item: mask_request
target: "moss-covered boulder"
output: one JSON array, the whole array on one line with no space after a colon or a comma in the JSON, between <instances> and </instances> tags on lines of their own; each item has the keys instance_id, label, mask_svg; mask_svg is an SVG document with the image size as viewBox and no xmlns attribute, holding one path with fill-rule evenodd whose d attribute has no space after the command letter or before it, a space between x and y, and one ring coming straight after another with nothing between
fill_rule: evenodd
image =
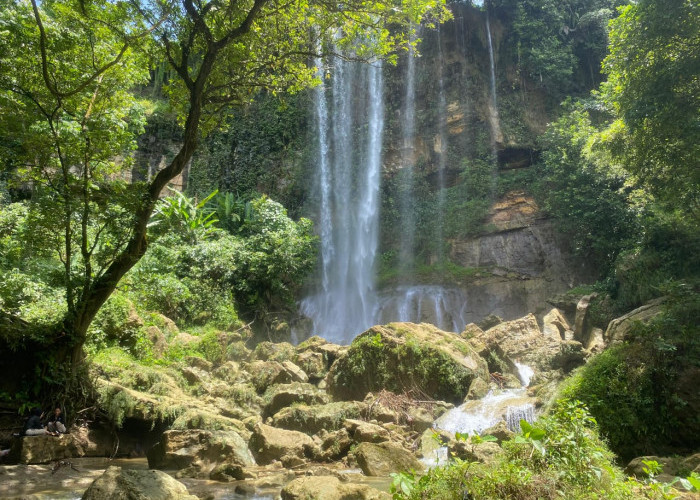
<instances>
[{"instance_id":1,"label":"moss-covered boulder","mask_svg":"<svg viewBox=\"0 0 700 500\"><path fill-rule=\"evenodd\" d=\"M274 415L272 423L276 427L303 432L312 435L324 430L331 431L342 429L345 419L359 419L367 408L363 402L340 402L318 405L310 405L300 404L284 408Z\"/></svg>"},{"instance_id":2,"label":"moss-covered boulder","mask_svg":"<svg viewBox=\"0 0 700 500\"><path fill-rule=\"evenodd\" d=\"M270 388L265 395L266 402L263 413L264 416L272 416L282 409L299 403L310 404L324 404L328 402L328 398L325 392L322 391L312 384L296 382L297 383L275 385Z\"/></svg>"},{"instance_id":3,"label":"moss-covered boulder","mask_svg":"<svg viewBox=\"0 0 700 500\"><path fill-rule=\"evenodd\" d=\"M432 398L453 402L462 402L475 378L488 378L488 368L486 363L464 339L452 333L442 331L429 324L392 323L384 326L375 326L358 336L352 343L348 351L334 363L327 378L329 392L337 400L362 400L367 393L384 389L398 393L413 390L420 390Z\"/></svg>"}]
</instances>

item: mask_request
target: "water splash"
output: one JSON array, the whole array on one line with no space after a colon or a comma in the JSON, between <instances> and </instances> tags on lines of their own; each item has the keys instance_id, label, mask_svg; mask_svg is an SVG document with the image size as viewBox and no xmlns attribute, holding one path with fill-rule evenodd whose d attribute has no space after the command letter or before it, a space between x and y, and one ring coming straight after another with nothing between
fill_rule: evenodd
<instances>
[{"instance_id":1,"label":"water splash","mask_svg":"<svg viewBox=\"0 0 700 500\"><path fill-rule=\"evenodd\" d=\"M531 381L534 375L534 370L530 367L526 365L520 363L516 361L514 363L518 371L518 376L521 382L524 387L529 387Z\"/></svg>"},{"instance_id":2,"label":"water splash","mask_svg":"<svg viewBox=\"0 0 700 500\"><path fill-rule=\"evenodd\" d=\"M467 401L462 405L447 412L435 421L435 427L453 433L479 434L501 421L505 421L510 430L517 432L520 428L520 419L530 422L535 421L535 413L534 398L527 395L525 386L517 389L492 390L488 392L486 396L478 400ZM526 378L528 383L534 372L530 367L516 363L522 378Z\"/></svg>"}]
</instances>

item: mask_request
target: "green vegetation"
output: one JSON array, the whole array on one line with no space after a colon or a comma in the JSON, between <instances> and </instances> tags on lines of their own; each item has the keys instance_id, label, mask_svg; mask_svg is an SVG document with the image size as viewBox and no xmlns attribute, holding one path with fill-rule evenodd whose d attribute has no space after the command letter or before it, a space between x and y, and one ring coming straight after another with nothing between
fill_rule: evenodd
<instances>
[{"instance_id":1,"label":"green vegetation","mask_svg":"<svg viewBox=\"0 0 700 500\"><path fill-rule=\"evenodd\" d=\"M385 326L376 326L356 338L352 343L347 355L339 359L332 369L329 383L331 392L339 398L362 400L367 393L385 389L399 394L410 391L419 391L439 400L457 402L464 398L474 378L486 376L486 366L479 363L479 359L465 341L427 325L391 324ZM464 357L471 356L469 364L464 362Z\"/></svg>"},{"instance_id":2,"label":"green vegetation","mask_svg":"<svg viewBox=\"0 0 700 500\"><path fill-rule=\"evenodd\" d=\"M633 480L625 480L623 474L613 463L613 455L598 436L595 421L581 403L565 401L559 402L550 415L540 418L533 426L521 420L522 432L510 440L502 443L503 451L492 463L481 464L454 458L449 465L435 468L419 478L412 474L395 475L392 490L394 499L414 499L435 498L460 500L464 498L552 499L559 498L584 499L602 498L619 499L658 498L653 490Z\"/></svg>"},{"instance_id":3,"label":"green vegetation","mask_svg":"<svg viewBox=\"0 0 700 500\"><path fill-rule=\"evenodd\" d=\"M309 47L324 53L335 47L351 49L357 59L396 58L395 51L410 45L408 35L427 16L438 22L448 14L441 1L417 0L408 4L351 2L340 5L324 2L285 3L268 0L242 3L230 2L227 8L185 1L115 3L106 1L53 0L40 3L3 1L0 16L2 70L0 74L0 156L3 166L3 184L10 179L30 201L26 224L60 266L55 266L52 287L64 294L63 309L53 306L49 325L9 319L14 340L42 328L41 334L21 348L37 356L30 364L66 365L70 374L57 390L73 382L95 317L126 276L143 257L149 245L148 227L164 188L180 175L192 158L200 140L237 107L252 102L261 88L273 93L294 92L320 83L309 61ZM295 279L297 268L288 268L287 248L281 207L262 202L255 208L262 215L242 226L246 237L256 248L245 248L242 240L219 238L220 247L200 245L201 253L189 256L205 274L222 270L206 267L224 252L250 258L239 267L241 274L268 274L258 282L232 275L248 307L254 308ZM135 91L150 80L150 67L158 68L154 76L168 81L153 82L153 92L163 85L182 130L172 155L147 181L129 183L124 179L131 166L137 136L143 132L146 108L154 114L160 106L141 102ZM162 295L156 300L192 321L192 311L181 310L190 298L209 302L207 278L196 281L170 272L147 285ZM179 199L161 210L156 221L178 214L190 234L211 227L213 216L196 213L201 207ZM261 233L267 217L275 221L270 235ZM50 362L37 350L51 344ZM227 304L215 304L213 317ZM176 253L164 246L161 255Z\"/></svg>"},{"instance_id":4,"label":"green vegetation","mask_svg":"<svg viewBox=\"0 0 700 500\"><path fill-rule=\"evenodd\" d=\"M611 347L579 369L562 390L562 397L578 398L586 404L599 423L601 432L616 453L625 459L666 449L693 450L700 444L700 418L696 410L700 404L693 379L700 357L700 337L697 330L697 318L700 313L700 293L687 286L675 285L666 289L665 311L647 324L637 324L624 343Z\"/></svg>"}]
</instances>

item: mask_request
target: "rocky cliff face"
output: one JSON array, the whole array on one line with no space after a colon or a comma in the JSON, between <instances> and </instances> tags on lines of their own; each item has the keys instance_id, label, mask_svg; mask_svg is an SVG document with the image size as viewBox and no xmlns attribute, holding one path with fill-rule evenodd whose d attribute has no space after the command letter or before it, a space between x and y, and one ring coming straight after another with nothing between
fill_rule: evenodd
<instances>
[{"instance_id":1,"label":"rocky cliff face","mask_svg":"<svg viewBox=\"0 0 700 500\"><path fill-rule=\"evenodd\" d=\"M399 315L402 308L410 307L417 320L435 324L457 331L467 323L480 321L491 313L506 319L514 319L530 312L543 313L547 308L546 300L553 295L567 290L575 284L592 278L593 270L589 270L564 250L566 244L557 233L552 222L542 215L534 199L523 191L512 191L492 205L487 220L488 233L470 238L449 240L449 259L457 265L475 270L469 277L443 288L429 287L413 287L413 295L439 296L439 304L427 297L406 302L406 287L389 287L383 291L383 321Z\"/></svg>"}]
</instances>

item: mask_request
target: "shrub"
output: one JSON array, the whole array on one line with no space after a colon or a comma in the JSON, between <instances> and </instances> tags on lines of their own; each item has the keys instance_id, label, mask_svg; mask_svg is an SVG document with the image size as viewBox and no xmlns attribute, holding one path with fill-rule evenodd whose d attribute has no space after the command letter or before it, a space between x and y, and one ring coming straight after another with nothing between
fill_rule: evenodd
<instances>
[{"instance_id":1,"label":"shrub","mask_svg":"<svg viewBox=\"0 0 700 500\"><path fill-rule=\"evenodd\" d=\"M503 452L490 464L473 463L456 459L446 466L435 468L419 479L410 473L395 475L393 487L394 499L415 499L438 498L446 500L462 500L466 498L491 499L506 498L516 500L555 499L563 498L584 500L596 498L619 499L636 499L641 497L641 485L625 481L621 472L612 463L612 454L598 436L595 421L581 403L562 400L556 404L551 414L538 420L534 426L521 421L522 431L509 441L503 442Z\"/></svg>"},{"instance_id":2,"label":"shrub","mask_svg":"<svg viewBox=\"0 0 700 500\"><path fill-rule=\"evenodd\" d=\"M700 295L692 286L676 284L665 288L668 297L665 311L646 325L639 323L632 329L626 342L606 350L579 369L562 390L562 396L579 399L585 403L599 423L601 431L615 452L628 459L638 455L664 452L666 447L671 446L680 450L696 448L700 443L700 418L695 410L699 404L696 386L686 390L700 359L700 334L696 319L700 314Z\"/></svg>"}]
</instances>

